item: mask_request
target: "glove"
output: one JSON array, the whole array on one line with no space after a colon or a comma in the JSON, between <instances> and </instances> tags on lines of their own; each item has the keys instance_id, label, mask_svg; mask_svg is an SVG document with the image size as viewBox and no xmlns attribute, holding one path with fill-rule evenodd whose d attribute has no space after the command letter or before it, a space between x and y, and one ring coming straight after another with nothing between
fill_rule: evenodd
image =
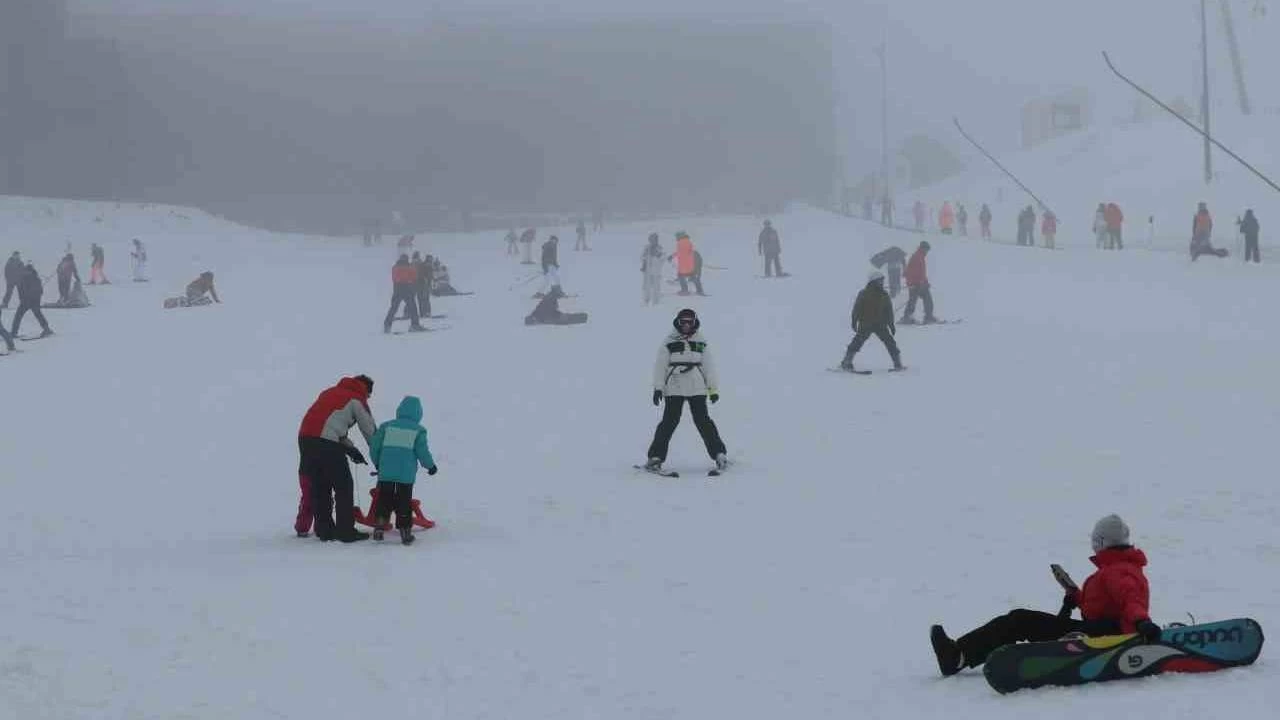
<instances>
[{"instance_id":1,"label":"glove","mask_svg":"<svg viewBox=\"0 0 1280 720\"><path fill-rule=\"evenodd\" d=\"M438 467L434 465L427 469L428 476L435 476L438 472Z\"/></svg>"},{"instance_id":2,"label":"glove","mask_svg":"<svg viewBox=\"0 0 1280 720\"><path fill-rule=\"evenodd\" d=\"M659 406L663 398L663 391L654 389L652 396L652 402L655 407Z\"/></svg>"},{"instance_id":3,"label":"glove","mask_svg":"<svg viewBox=\"0 0 1280 720\"><path fill-rule=\"evenodd\" d=\"M1135 627L1138 633L1146 640L1150 642L1154 642L1159 640L1163 630L1155 623L1148 619L1142 619L1137 622Z\"/></svg>"},{"instance_id":4,"label":"glove","mask_svg":"<svg viewBox=\"0 0 1280 720\"><path fill-rule=\"evenodd\" d=\"M709 396L710 402L713 404L717 403L720 397L718 393L712 392Z\"/></svg>"},{"instance_id":5,"label":"glove","mask_svg":"<svg viewBox=\"0 0 1280 720\"><path fill-rule=\"evenodd\" d=\"M359 465L366 465L367 461L361 452L356 447L350 447L347 451L347 455L354 464Z\"/></svg>"},{"instance_id":6,"label":"glove","mask_svg":"<svg viewBox=\"0 0 1280 720\"><path fill-rule=\"evenodd\" d=\"M1070 618L1073 612L1078 606L1074 597L1071 593L1064 595L1062 604L1058 614L1058 618Z\"/></svg>"}]
</instances>

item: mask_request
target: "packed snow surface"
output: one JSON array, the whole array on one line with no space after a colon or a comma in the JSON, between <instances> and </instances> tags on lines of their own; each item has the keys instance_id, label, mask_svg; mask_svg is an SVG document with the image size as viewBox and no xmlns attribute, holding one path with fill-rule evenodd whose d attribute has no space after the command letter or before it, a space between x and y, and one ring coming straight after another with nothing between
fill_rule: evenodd
<instances>
[{"instance_id":1,"label":"packed snow surface","mask_svg":"<svg viewBox=\"0 0 1280 720\"><path fill-rule=\"evenodd\" d=\"M1180 676L997 696L975 671L940 679L926 637L932 621L957 634L1018 605L1056 610L1061 598L1047 565L1059 561L1080 580L1089 572L1089 530L1100 515L1120 512L1151 559L1152 612L1159 622L1254 617L1270 630L1280 609L1280 501L1269 451L1279 432L1280 266L1077 248L1054 252L935 237L929 264L940 316L965 323L898 331L909 373L863 377L829 373L849 339L849 308L874 252L895 243L910 251L920 237L800 208L776 217L790 279L760 280L756 217L663 220L594 233L591 252L572 252L572 231L561 227L565 309L592 313L584 327L524 327L538 280L510 289L537 269L504 257L502 233L418 237L418 247L444 257L455 285L476 295L435 300L437 333L383 336L393 242L369 250L350 240L272 236L191 211L7 199L0 206L2 245L31 255L46 274L69 239L85 268L89 241L105 243L111 287L90 288L91 309L47 311L57 335L0 360L5 582L0 592L0 717L30 720L323 718L895 718L1268 717L1280 706L1280 678L1267 648L1256 666L1205 676ZM420 475L415 494L438 524L411 547L294 538L298 421L316 394L345 374L375 377L374 415L387 420L404 393L421 395L440 475ZM676 310L694 306L721 367L721 400L712 410L737 466L716 481L688 417L678 432L667 464L684 475L675 481L636 472L659 414L649 402L651 363ZM656 309L641 306L640 248L652 230L670 251L675 230L688 230L707 261L706 298L666 297ZM223 305L166 311L160 304L206 267L215 271ZM153 283L127 282L129 238L148 242ZM888 357L874 338L856 360L862 368L888 368ZM371 483L363 467L356 477L362 502Z\"/></svg>"}]
</instances>

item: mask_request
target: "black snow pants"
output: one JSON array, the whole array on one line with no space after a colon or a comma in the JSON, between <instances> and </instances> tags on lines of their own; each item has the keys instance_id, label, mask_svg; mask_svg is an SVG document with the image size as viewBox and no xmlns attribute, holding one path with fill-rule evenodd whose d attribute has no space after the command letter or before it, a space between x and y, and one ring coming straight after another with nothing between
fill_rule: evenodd
<instances>
[{"instance_id":1,"label":"black snow pants","mask_svg":"<svg viewBox=\"0 0 1280 720\"><path fill-rule=\"evenodd\" d=\"M0 338L4 343L9 351L13 351L15 348L13 337L3 326L2 318L0 321Z\"/></svg>"},{"instance_id":2,"label":"black snow pants","mask_svg":"<svg viewBox=\"0 0 1280 720\"><path fill-rule=\"evenodd\" d=\"M688 284L691 280L694 284L697 295L704 295L704 293L700 275L678 275L679 284L681 288L680 295L689 295Z\"/></svg>"},{"instance_id":3,"label":"black snow pants","mask_svg":"<svg viewBox=\"0 0 1280 720\"><path fill-rule=\"evenodd\" d=\"M895 366L900 365L900 350L893 335L886 326L881 325L872 327L863 326L859 328L846 350L842 364L851 363L854 356L858 353L869 338L874 334L884 344Z\"/></svg>"},{"instance_id":4,"label":"black snow pants","mask_svg":"<svg viewBox=\"0 0 1280 720\"><path fill-rule=\"evenodd\" d=\"M1260 263L1260 257L1259 240L1257 235L1250 236L1246 234L1245 239L1245 262L1251 262Z\"/></svg>"},{"instance_id":5,"label":"black snow pants","mask_svg":"<svg viewBox=\"0 0 1280 720\"><path fill-rule=\"evenodd\" d=\"M909 287L909 296L907 305L904 312L904 318L911 318L914 314L916 306L918 300L922 300L924 305L924 315L925 321L930 321L934 319L934 305L929 284Z\"/></svg>"},{"instance_id":6,"label":"black snow pants","mask_svg":"<svg viewBox=\"0 0 1280 720\"><path fill-rule=\"evenodd\" d=\"M21 322L27 312L31 312L40 324L43 331L49 332L50 328L40 306L39 302L32 304L20 300L19 306L15 314L12 325L11 332L12 336L18 336Z\"/></svg>"},{"instance_id":7,"label":"black snow pants","mask_svg":"<svg viewBox=\"0 0 1280 720\"><path fill-rule=\"evenodd\" d=\"M302 474L309 478L311 483L311 498L316 536L324 540L339 538L355 532L354 503L353 499L354 483L349 464L346 448L340 443L316 437L302 437L300 441Z\"/></svg>"},{"instance_id":8,"label":"black snow pants","mask_svg":"<svg viewBox=\"0 0 1280 720\"><path fill-rule=\"evenodd\" d=\"M887 268L888 291L892 299L896 297L901 290L902 266L898 264L889 264Z\"/></svg>"},{"instance_id":9,"label":"black snow pants","mask_svg":"<svg viewBox=\"0 0 1280 720\"><path fill-rule=\"evenodd\" d=\"M783 272L780 260L780 253L765 254L765 277L771 277L775 274L780 277L783 275Z\"/></svg>"},{"instance_id":10,"label":"black snow pants","mask_svg":"<svg viewBox=\"0 0 1280 720\"><path fill-rule=\"evenodd\" d=\"M7 307L17 287L17 283L14 281L6 280L6 288L2 304L5 307Z\"/></svg>"},{"instance_id":11,"label":"black snow pants","mask_svg":"<svg viewBox=\"0 0 1280 720\"><path fill-rule=\"evenodd\" d=\"M1083 621L1035 610L1015 609L962 636L955 641L963 653L965 666L976 667L984 663L990 653L999 647L1021 641L1041 642L1056 640L1071 632L1082 632L1091 636L1100 636L1120 633L1121 629L1116 623L1109 621Z\"/></svg>"},{"instance_id":12,"label":"black snow pants","mask_svg":"<svg viewBox=\"0 0 1280 720\"><path fill-rule=\"evenodd\" d=\"M663 416L657 427L646 457L658 459L665 462L671 438L681 419L684 403L688 403L696 426L708 453L712 459L727 451L714 422L710 417L708 411L708 397L703 395L689 397L673 396L666 396Z\"/></svg>"},{"instance_id":13,"label":"black snow pants","mask_svg":"<svg viewBox=\"0 0 1280 720\"><path fill-rule=\"evenodd\" d=\"M413 484L387 481L377 482L378 504L376 515L381 522L386 523L394 510L396 517L395 527L399 529L412 528L413 524L412 502L413 496Z\"/></svg>"},{"instance_id":14,"label":"black snow pants","mask_svg":"<svg viewBox=\"0 0 1280 720\"><path fill-rule=\"evenodd\" d=\"M411 284L395 284L390 307L384 321L384 330L389 331L402 303L404 305L411 323L411 327L418 327L420 323L415 286Z\"/></svg>"},{"instance_id":15,"label":"black snow pants","mask_svg":"<svg viewBox=\"0 0 1280 720\"><path fill-rule=\"evenodd\" d=\"M419 282L416 288L416 297L417 309L420 319L428 319L432 313L430 299L431 294L429 284L425 282Z\"/></svg>"}]
</instances>

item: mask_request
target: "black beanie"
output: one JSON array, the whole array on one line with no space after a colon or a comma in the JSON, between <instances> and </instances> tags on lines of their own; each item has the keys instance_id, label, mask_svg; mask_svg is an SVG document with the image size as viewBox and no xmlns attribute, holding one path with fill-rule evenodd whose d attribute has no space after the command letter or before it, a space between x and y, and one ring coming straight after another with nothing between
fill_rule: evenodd
<instances>
[{"instance_id":1,"label":"black beanie","mask_svg":"<svg viewBox=\"0 0 1280 720\"><path fill-rule=\"evenodd\" d=\"M366 385L368 393L372 394L374 386L374 381L367 375L362 374L356 376L355 379L362 382Z\"/></svg>"}]
</instances>

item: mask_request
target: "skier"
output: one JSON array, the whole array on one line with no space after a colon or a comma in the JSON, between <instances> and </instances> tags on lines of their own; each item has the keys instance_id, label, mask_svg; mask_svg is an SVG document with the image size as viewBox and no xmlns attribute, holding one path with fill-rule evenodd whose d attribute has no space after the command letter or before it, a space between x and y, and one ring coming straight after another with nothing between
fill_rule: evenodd
<instances>
[{"instance_id":1,"label":"skier","mask_svg":"<svg viewBox=\"0 0 1280 720\"><path fill-rule=\"evenodd\" d=\"M709 456L714 459L718 472L728 467L727 451L714 422L708 414L707 402L716 403L719 399L715 364L706 340L700 332L700 320L693 309L680 310L673 321L674 331L665 337L658 352L654 368L652 401L655 407L665 401L665 409L648 451L645 469L657 473L666 459L670 440L681 418L684 404L688 404Z\"/></svg>"},{"instance_id":2,"label":"skier","mask_svg":"<svg viewBox=\"0 0 1280 720\"><path fill-rule=\"evenodd\" d=\"M949 200L944 202L939 212L939 227L942 234L947 235L952 235L955 222L955 213Z\"/></svg>"},{"instance_id":3,"label":"skier","mask_svg":"<svg viewBox=\"0 0 1280 720\"><path fill-rule=\"evenodd\" d=\"M908 301L902 318L898 321L902 324L915 324L914 313L917 301L922 299L924 306L924 324L936 323L938 319L934 315L934 305L927 273L926 257L932 246L926 241L922 241L907 263L905 274L906 283L909 293Z\"/></svg>"},{"instance_id":4,"label":"skier","mask_svg":"<svg viewBox=\"0 0 1280 720\"><path fill-rule=\"evenodd\" d=\"M73 254L68 252L63 257L56 270L59 294L59 299L57 303L60 306L72 306L72 295L73 281L77 287L81 286L81 281Z\"/></svg>"},{"instance_id":5,"label":"skier","mask_svg":"<svg viewBox=\"0 0 1280 720\"><path fill-rule=\"evenodd\" d=\"M390 333L393 322L398 314L401 305L404 305L407 317L410 321L409 332L421 332L426 329L420 324L420 316L417 305L417 271L407 255L402 254L392 269L393 294L389 309L384 319L384 333Z\"/></svg>"},{"instance_id":6,"label":"skier","mask_svg":"<svg viewBox=\"0 0 1280 720\"><path fill-rule=\"evenodd\" d=\"M24 266L23 274L19 279L17 290L19 305L15 313L10 332L14 337L18 337L22 319L28 311L32 313L41 326L42 330L40 337L47 337L54 334L46 320L41 308L43 289L43 282L38 272L30 262Z\"/></svg>"},{"instance_id":7,"label":"skier","mask_svg":"<svg viewBox=\"0 0 1280 720\"><path fill-rule=\"evenodd\" d=\"M131 253L131 257L133 265L133 282L147 282L146 274L147 254L144 246L140 239L136 238L132 240L134 248Z\"/></svg>"},{"instance_id":8,"label":"skier","mask_svg":"<svg viewBox=\"0 0 1280 720\"><path fill-rule=\"evenodd\" d=\"M367 403L375 383L366 374L353 377L344 377L334 386L322 392L304 415L299 431L299 441L301 474L309 480L310 495L300 504L310 504L313 512L315 534L322 541L338 540L347 543L368 539L369 535L355 529L353 497L354 482L347 459L358 465L367 464L364 457L347 436L351 426L357 426L368 443L376 430L376 424Z\"/></svg>"},{"instance_id":9,"label":"skier","mask_svg":"<svg viewBox=\"0 0 1280 720\"><path fill-rule=\"evenodd\" d=\"M772 277L776 270L777 277L786 277L780 262L781 248L779 235L772 225L770 220L766 219L758 238L758 254L763 255L765 259L765 278Z\"/></svg>"},{"instance_id":10,"label":"skier","mask_svg":"<svg viewBox=\"0 0 1280 720\"><path fill-rule=\"evenodd\" d=\"M1029 204L1021 212L1018 217L1018 234L1017 245L1022 246L1035 246L1034 231L1036 218L1034 210Z\"/></svg>"},{"instance_id":11,"label":"skier","mask_svg":"<svg viewBox=\"0 0 1280 720\"><path fill-rule=\"evenodd\" d=\"M1095 239L1097 249L1107 249L1109 234L1106 219L1106 209L1104 203L1099 203L1098 207L1095 213L1093 228Z\"/></svg>"},{"instance_id":12,"label":"skier","mask_svg":"<svg viewBox=\"0 0 1280 720\"><path fill-rule=\"evenodd\" d=\"M506 235L506 252L507 256L519 255L518 244L518 237L513 227Z\"/></svg>"},{"instance_id":13,"label":"skier","mask_svg":"<svg viewBox=\"0 0 1280 720\"><path fill-rule=\"evenodd\" d=\"M1046 209L1042 218L1041 229L1041 233L1044 239L1045 247L1049 249L1054 249L1057 229L1057 219L1055 214L1050 210Z\"/></svg>"},{"instance_id":14,"label":"skier","mask_svg":"<svg viewBox=\"0 0 1280 720\"><path fill-rule=\"evenodd\" d=\"M432 315L430 299L432 287L434 257L428 255L424 258L415 250L413 258L413 264L416 276L415 283L415 298L420 322Z\"/></svg>"},{"instance_id":15,"label":"skier","mask_svg":"<svg viewBox=\"0 0 1280 720\"><path fill-rule=\"evenodd\" d=\"M981 230L981 234L983 239L988 241L992 239L991 227L992 219L992 214L988 205L984 203L980 211L979 219Z\"/></svg>"},{"instance_id":16,"label":"skier","mask_svg":"<svg viewBox=\"0 0 1280 720\"><path fill-rule=\"evenodd\" d=\"M532 258L532 246L536 238L536 228L530 227L522 232L519 241L523 245L524 249L522 264L526 264L530 265L535 264Z\"/></svg>"},{"instance_id":17,"label":"skier","mask_svg":"<svg viewBox=\"0 0 1280 720\"><path fill-rule=\"evenodd\" d=\"M1199 256L1208 254L1221 258L1228 254L1226 249L1215 249L1211 243L1211 237L1213 225L1212 217L1205 202L1200 202L1198 210L1193 220L1193 233L1191 247L1191 257L1194 262Z\"/></svg>"},{"instance_id":18,"label":"skier","mask_svg":"<svg viewBox=\"0 0 1280 720\"><path fill-rule=\"evenodd\" d=\"M583 251L590 250L587 244L587 228L583 219L579 219L575 228L577 237L575 247L575 251Z\"/></svg>"},{"instance_id":19,"label":"skier","mask_svg":"<svg viewBox=\"0 0 1280 720\"><path fill-rule=\"evenodd\" d=\"M1259 237L1260 225L1252 209L1247 209L1244 218L1237 223L1245 241L1245 262L1251 262L1260 263Z\"/></svg>"},{"instance_id":20,"label":"skier","mask_svg":"<svg viewBox=\"0 0 1280 720\"><path fill-rule=\"evenodd\" d=\"M559 308L559 300L565 296L563 292L559 286L553 286L539 302L532 312L525 318L524 324L528 326L537 325L572 325L585 323L588 319L588 314L584 312L576 313L564 313Z\"/></svg>"},{"instance_id":21,"label":"skier","mask_svg":"<svg viewBox=\"0 0 1280 720\"><path fill-rule=\"evenodd\" d=\"M966 207L962 204L960 204L957 213L957 218L960 236L967 237L968 233L967 225L969 217Z\"/></svg>"},{"instance_id":22,"label":"skier","mask_svg":"<svg viewBox=\"0 0 1280 720\"><path fill-rule=\"evenodd\" d=\"M1108 249L1123 250L1123 241L1122 232L1124 215L1119 207L1116 203L1108 203L1104 209L1104 217L1106 222L1108 235Z\"/></svg>"},{"instance_id":23,"label":"skier","mask_svg":"<svg viewBox=\"0 0 1280 720\"><path fill-rule=\"evenodd\" d=\"M907 260L907 255L902 249L896 246L891 246L873 256L870 261L873 266L884 269L888 277L888 292L891 298L896 298L901 289L901 283L903 268Z\"/></svg>"},{"instance_id":24,"label":"skier","mask_svg":"<svg viewBox=\"0 0 1280 720\"><path fill-rule=\"evenodd\" d=\"M661 287L664 252L659 243L659 234L651 233L648 238L648 243L643 250L641 268L643 276L643 297L645 305L658 304L661 298Z\"/></svg>"},{"instance_id":25,"label":"skier","mask_svg":"<svg viewBox=\"0 0 1280 720\"><path fill-rule=\"evenodd\" d=\"M918 232L923 232L926 215L926 209L922 201L918 200L913 204L913 215L915 230Z\"/></svg>"},{"instance_id":26,"label":"skier","mask_svg":"<svg viewBox=\"0 0 1280 720\"><path fill-rule=\"evenodd\" d=\"M91 274L90 285L103 284L110 284L109 280L106 278L104 270L105 262L105 252L101 245L95 242L91 244Z\"/></svg>"},{"instance_id":27,"label":"skier","mask_svg":"<svg viewBox=\"0 0 1280 720\"><path fill-rule=\"evenodd\" d=\"M413 543L413 489L418 466L425 468L430 476L437 475L438 468L429 449L427 431L421 424L423 412L420 398L406 395L398 406L395 419L382 424L369 440L370 457L378 474L376 520L372 536L375 541L383 541L383 527L388 523L393 509L402 544L409 545Z\"/></svg>"},{"instance_id":28,"label":"skier","mask_svg":"<svg viewBox=\"0 0 1280 720\"><path fill-rule=\"evenodd\" d=\"M543 282L541 290L534 297L539 298L544 297L552 287L560 287L558 256L558 237L553 235L541 246L541 267L543 275Z\"/></svg>"},{"instance_id":29,"label":"skier","mask_svg":"<svg viewBox=\"0 0 1280 720\"><path fill-rule=\"evenodd\" d=\"M6 288L2 303L0 303L0 308L7 308L14 292L17 288L24 271L24 265L19 251L14 251L6 263L4 269L4 276L6 284Z\"/></svg>"},{"instance_id":30,"label":"skier","mask_svg":"<svg viewBox=\"0 0 1280 720\"><path fill-rule=\"evenodd\" d=\"M885 275L879 270L873 270L869 273L867 285L857 294L851 315L854 337L847 347L839 368L848 371L854 371L853 358L872 335L878 337L885 346L892 360L894 370L903 370L900 353L894 337L896 332L892 299L884 287Z\"/></svg>"},{"instance_id":31,"label":"skier","mask_svg":"<svg viewBox=\"0 0 1280 720\"><path fill-rule=\"evenodd\" d=\"M688 282L693 281L697 294L704 295L700 275L700 265L697 261L692 241L687 233L681 231L676 234L677 241L675 253L671 257L675 258L677 266L677 276L681 289L678 294L684 296L689 295Z\"/></svg>"},{"instance_id":32,"label":"skier","mask_svg":"<svg viewBox=\"0 0 1280 720\"><path fill-rule=\"evenodd\" d=\"M895 207L894 201L890 195L886 192L881 202L881 224L887 227L892 227Z\"/></svg>"},{"instance_id":33,"label":"skier","mask_svg":"<svg viewBox=\"0 0 1280 720\"><path fill-rule=\"evenodd\" d=\"M1148 560L1143 552L1130 544L1129 528L1118 515L1108 515L1097 522L1091 535L1091 543L1095 554L1091 559L1098 569L1087 579L1079 590L1067 590L1059 614L1023 609L1015 609L954 640L950 639L941 625L931 627L931 641L941 674L948 677L967 667L977 667L984 664L989 654L999 647L1021 641L1051 641L1076 632L1091 636L1137 633L1152 643L1160 638L1161 628L1149 618L1149 586L1143 570ZM1078 606L1083 620L1074 620L1070 615Z\"/></svg>"},{"instance_id":34,"label":"skier","mask_svg":"<svg viewBox=\"0 0 1280 720\"><path fill-rule=\"evenodd\" d=\"M206 305L212 302L221 304L214 285L214 273L210 271L205 271L185 287L185 297L187 306Z\"/></svg>"}]
</instances>

